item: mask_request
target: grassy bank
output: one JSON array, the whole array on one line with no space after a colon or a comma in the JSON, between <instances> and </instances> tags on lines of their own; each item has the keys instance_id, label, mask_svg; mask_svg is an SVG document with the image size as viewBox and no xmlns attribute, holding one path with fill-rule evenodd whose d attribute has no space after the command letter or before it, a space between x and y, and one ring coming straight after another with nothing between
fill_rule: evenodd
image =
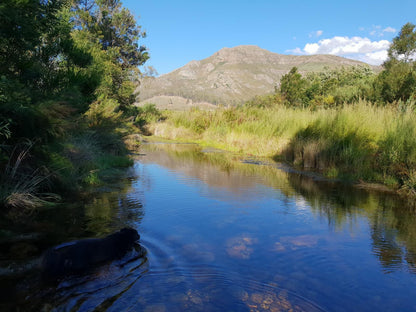
<instances>
[{"instance_id":1,"label":"grassy bank","mask_svg":"<svg viewBox=\"0 0 416 312\"><path fill-rule=\"evenodd\" d=\"M0 179L0 205L4 214L13 219L21 219L25 216L29 216L41 207L45 207L88 191L92 187L97 186L105 182L107 178L116 175L120 168L131 166L133 162L128 155L128 150L123 140L126 129L119 133L94 130L83 131L69 135L59 144L42 144L38 142L26 140L14 146L9 157L9 161L5 166L5 170Z\"/></svg>"},{"instance_id":2,"label":"grassy bank","mask_svg":"<svg viewBox=\"0 0 416 312\"><path fill-rule=\"evenodd\" d=\"M39 208L46 207L86 194L96 187L104 184L125 171L124 169L132 165L133 161L129 154L140 146L143 126L160 118L160 112L156 110L154 106L150 105L143 108L132 108L125 113L109 110L104 117L97 118L93 111L85 118L72 120L75 126L62 130L62 134L59 139L46 142L26 139L13 145L0 145L6 152L0 162L0 168L5 168L0 178L0 199L1 215L17 220L22 220L36 212Z\"/></svg>"},{"instance_id":3,"label":"grassy bank","mask_svg":"<svg viewBox=\"0 0 416 312\"><path fill-rule=\"evenodd\" d=\"M156 136L183 141L192 141L232 151L259 156L267 156L286 160L298 167L318 171L329 177L352 181L361 181L380 183L408 194L416 195L416 118L414 110L390 106L382 107L363 102L347 105L340 108L312 110L279 106L272 108L235 108L212 111L166 112L166 121L151 124L149 130Z\"/></svg>"}]
</instances>

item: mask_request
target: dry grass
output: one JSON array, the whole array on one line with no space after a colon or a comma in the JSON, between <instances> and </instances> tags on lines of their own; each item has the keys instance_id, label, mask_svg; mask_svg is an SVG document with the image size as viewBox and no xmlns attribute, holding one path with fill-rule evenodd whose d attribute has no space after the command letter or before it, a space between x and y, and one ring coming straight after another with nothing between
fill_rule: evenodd
<instances>
[{"instance_id":1,"label":"dry grass","mask_svg":"<svg viewBox=\"0 0 416 312\"><path fill-rule=\"evenodd\" d=\"M166 112L166 122L152 124L150 128L153 134L157 136L176 140L196 142L231 151L260 156L284 158L295 165L320 171L331 177L351 180L383 183L391 187L401 188L408 193L416 193L415 175L416 167L416 113L412 110L400 110L392 106L380 107L361 101L357 103L330 109L311 110L307 109L294 109L281 106L270 108L232 108L209 111L192 110L187 112Z\"/></svg>"},{"instance_id":2,"label":"dry grass","mask_svg":"<svg viewBox=\"0 0 416 312\"><path fill-rule=\"evenodd\" d=\"M58 195L46 192L45 191L51 175L45 168L41 168L33 169L28 166L24 166L24 162L28 158L30 150L34 143L29 141L22 145L17 145L13 151L4 173L1 177L0 186L0 204L8 211L11 216L19 217L23 215L29 215L33 213L35 209L60 199Z\"/></svg>"}]
</instances>

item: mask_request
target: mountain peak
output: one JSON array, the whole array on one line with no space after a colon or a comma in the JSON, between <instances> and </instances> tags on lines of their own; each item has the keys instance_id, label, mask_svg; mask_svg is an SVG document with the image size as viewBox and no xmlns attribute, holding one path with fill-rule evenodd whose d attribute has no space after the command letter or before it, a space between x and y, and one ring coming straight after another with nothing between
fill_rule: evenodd
<instances>
[{"instance_id":1,"label":"mountain peak","mask_svg":"<svg viewBox=\"0 0 416 312\"><path fill-rule=\"evenodd\" d=\"M271 52L254 45L241 45L230 48L223 48L207 58L199 61L192 61L182 67L160 77L145 79L140 86L140 95L141 101L150 101L157 102L156 96L175 96L184 98L186 102L200 101L216 104L225 104L240 103L256 96L273 92L275 87L279 84L280 78L294 66L302 73L321 71L325 68L338 68L344 66L369 66L364 63L332 55L314 55L306 56L284 55Z\"/></svg>"},{"instance_id":2,"label":"mountain peak","mask_svg":"<svg viewBox=\"0 0 416 312\"><path fill-rule=\"evenodd\" d=\"M230 47L232 48L226 47L224 47L217 52L215 52L220 54L223 53L254 53L264 51L270 52L268 51L263 49L256 45L238 45L240 46Z\"/></svg>"},{"instance_id":3,"label":"mountain peak","mask_svg":"<svg viewBox=\"0 0 416 312\"><path fill-rule=\"evenodd\" d=\"M254 64L252 63L257 63L264 58L269 58L274 55L274 56L279 55L263 49L255 45L241 45L234 47L230 48L226 47L213 54L209 59L213 58L217 58L227 62L236 63L236 62Z\"/></svg>"}]
</instances>

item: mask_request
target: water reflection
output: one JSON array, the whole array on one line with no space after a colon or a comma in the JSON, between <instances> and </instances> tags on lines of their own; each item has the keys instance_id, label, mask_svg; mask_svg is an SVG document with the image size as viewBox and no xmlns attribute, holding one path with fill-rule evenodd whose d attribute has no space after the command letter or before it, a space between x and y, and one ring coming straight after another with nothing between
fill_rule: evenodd
<instances>
[{"instance_id":1,"label":"water reflection","mask_svg":"<svg viewBox=\"0 0 416 312\"><path fill-rule=\"evenodd\" d=\"M90 303L86 298L95 292L101 292L105 283L105 288L112 289L106 293L109 300L127 287L125 283L132 283L141 276L142 268L129 273L129 270L142 265L136 262L129 263L129 257L134 258L135 254L126 255L125 263L116 263L83 278L69 280L53 289L39 287L40 281L38 269L40 259L44 251L50 247L68 241L88 237L102 237L123 227L129 226L135 228L139 228L144 215L140 192L133 192L132 183L137 177L133 168L124 172L120 172L115 180L108 180L108 187L102 187L92 191L89 196L75 201L39 211L28 223L20 224L16 228L6 224L2 225L2 231L13 233L34 233L30 235L20 235L12 240L4 240L0 241L1 254L0 261L0 310L21 311L28 311L53 310L54 306L78 306L74 310L84 310L80 307ZM120 266L124 267L121 271L114 268Z\"/></svg>"},{"instance_id":2,"label":"water reflection","mask_svg":"<svg viewBox=\"0 0 416 312\"><path fill-rule=\"evenodd\" d=\"M56 220L58 211L54 210L49 211L47 216L41 214L38 218L58 227L62 226L62 219L66 219L68 224L67 228L54 228L53 235L64 230L63 236L68 240L68 227L72 233L74 238L90 237L92 236L101 237L127 226L137 228L144 216L145 211L142 204L143 194L139 192L134 192L133 182L137 179L137 174L134 170L134 168L130 168L115 179L107 181L107 186L98 188L81 201L77 201L70 205L66 205L59 213L60 220ZM72 218L67 214L77 214L77 216Z\"/></svg>"},{"instance_id":3,"label":"water reflection","mask_svg":"<svg viewBox=\"0 0 416 312\"><path fill-rule=\"evenodd\" d=\"M385 203L370 216L370 220L372 228L371 236L373 240L373 250L380 260L381 264L385 267L388 273L401 266L401 264L407 265L410 271L416 274L416 215L413 209L402 208L395 205L393 207Z\"/></svg>"},{"instance_id":4,"label":"water reflection","mask_svg":"<svg viewBox=\"0 0 416 312\"><path fill-rule=\"evenodd\" d=\"M288 184L288 173L270 166L258 166L248 165L245 159L233 154L211 149L205 150L200 146L192 144L172 144L161 143L157 144L150 144L143 147L147 157L140 158L140 162L145 163L156 163L175 172L179 172L187 176L202 182L214 188L224 190L238 196L243 200L258 196L262 190L258 188L259 184L270 186L279 191L278 193L282 199L290 195L295 195L295 190ZM270 160L264 159L259 164L270 164ZM189 184L192 180L186 179Z\"/></svg>"},{"instance_id":5,"label":"water reflection","mask_svg":"<svg viewBox=\"0 0 416 312\"><path fill-rule=\"evenodd\" d=\"M349 229L353 235L357 220L365 216L371 227L371 236L374 254L379 258L380 262L387 272L405 267L415 273L416 255L416 215L415 210L397 196L380 192L365 190L342 184L325 181L316 181L314 178L297 173L289 173L277 165L263 159L253 161L239 156L214 150L205 151L200 146L189 144L161 144L150 144L144 149L149 156L140 160L144 163L152 162L203 182L215 188L224 189L238 196L244 201L262 195L262 190L257 185L261 184L273 188L278 192L273 195L285 201L293 197L299 212L310 209L316 214L327 219L329 227L339 231ZM243 254L250 251L250 247L244 248L237 244L234 248L234 252L240 248L244 249ZM282 248L277 244L276 249Z\"/></svg>"},{"instance_id":6,"label":"water reflection","mask_svg":"<svg viewBox=\"0 0 416 312\"><path fill-rule=\"evenodd\" d=\"M412 295L415 286L416 217L414 211L394 196L322 181L296 173L281 170L282 166L265 159L253 159L187 144L149 144L144 146L128 177L103 189L87 200L59 210L47 211L38 216L38 226L51 236L46 244L88 236L101 236L124 226L133 226L142 235L142 243L148 252L145 258L136 259L134 251L125 258L99 268L87 276L70 278L60 283L52 292L31 294L23 306L37 310L98 311L340 311L411 310L416 303Z\"/></svg>"},{"instance_id":7,"label":"water reflection","mask_svg":"<svg viewBox=\"0 0 416 312\"><path fill-rule=\"evenodd\" d=\"M313 211L318 214L327 218L329 226L333 226L339 229L346 227L353 227L358 217L365 216L370 224L373 249L387 273L404 266L415 273L416 247L416 216L414 207L407 205L407 202L397 196L383 193L366 191L348 186L321 182L317 183L308 177L294 174L290 176L289 181L296 191L304 197Z\"/></svg>"}]
</instances>

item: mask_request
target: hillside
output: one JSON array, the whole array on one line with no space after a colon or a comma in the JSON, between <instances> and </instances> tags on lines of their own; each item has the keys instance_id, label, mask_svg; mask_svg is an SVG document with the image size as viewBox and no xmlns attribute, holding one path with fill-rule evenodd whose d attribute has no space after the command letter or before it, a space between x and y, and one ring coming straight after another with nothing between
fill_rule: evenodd
<instances>
[{"instance_id":1,"label":"hillside","mask_svg":"<svg viewBox=\"0 0 416 312\"><path fill-rule=\"evenodd\" d=\"M177 100L180 99L181 103L185 102L195 106L200 102L206 102L214 104L236 104L250 99L256 95L266 94L274 91L282 76L288 72L293 66L297 66L301 73L323 70L325 67L334 68L345 66L363 66L368 64L332 55L317 55L307 56L285 55L273 53L255 46L238 46L233 48L224 48L207 58L200 61L192 61L180 68L159 77L150 77L145 79L139 88L140 94L139 98L141 103L151 102L158 105L166 102L166 96L173 96L169 100L171 107L175 106Z\"/></svg>"}]
</instances>

